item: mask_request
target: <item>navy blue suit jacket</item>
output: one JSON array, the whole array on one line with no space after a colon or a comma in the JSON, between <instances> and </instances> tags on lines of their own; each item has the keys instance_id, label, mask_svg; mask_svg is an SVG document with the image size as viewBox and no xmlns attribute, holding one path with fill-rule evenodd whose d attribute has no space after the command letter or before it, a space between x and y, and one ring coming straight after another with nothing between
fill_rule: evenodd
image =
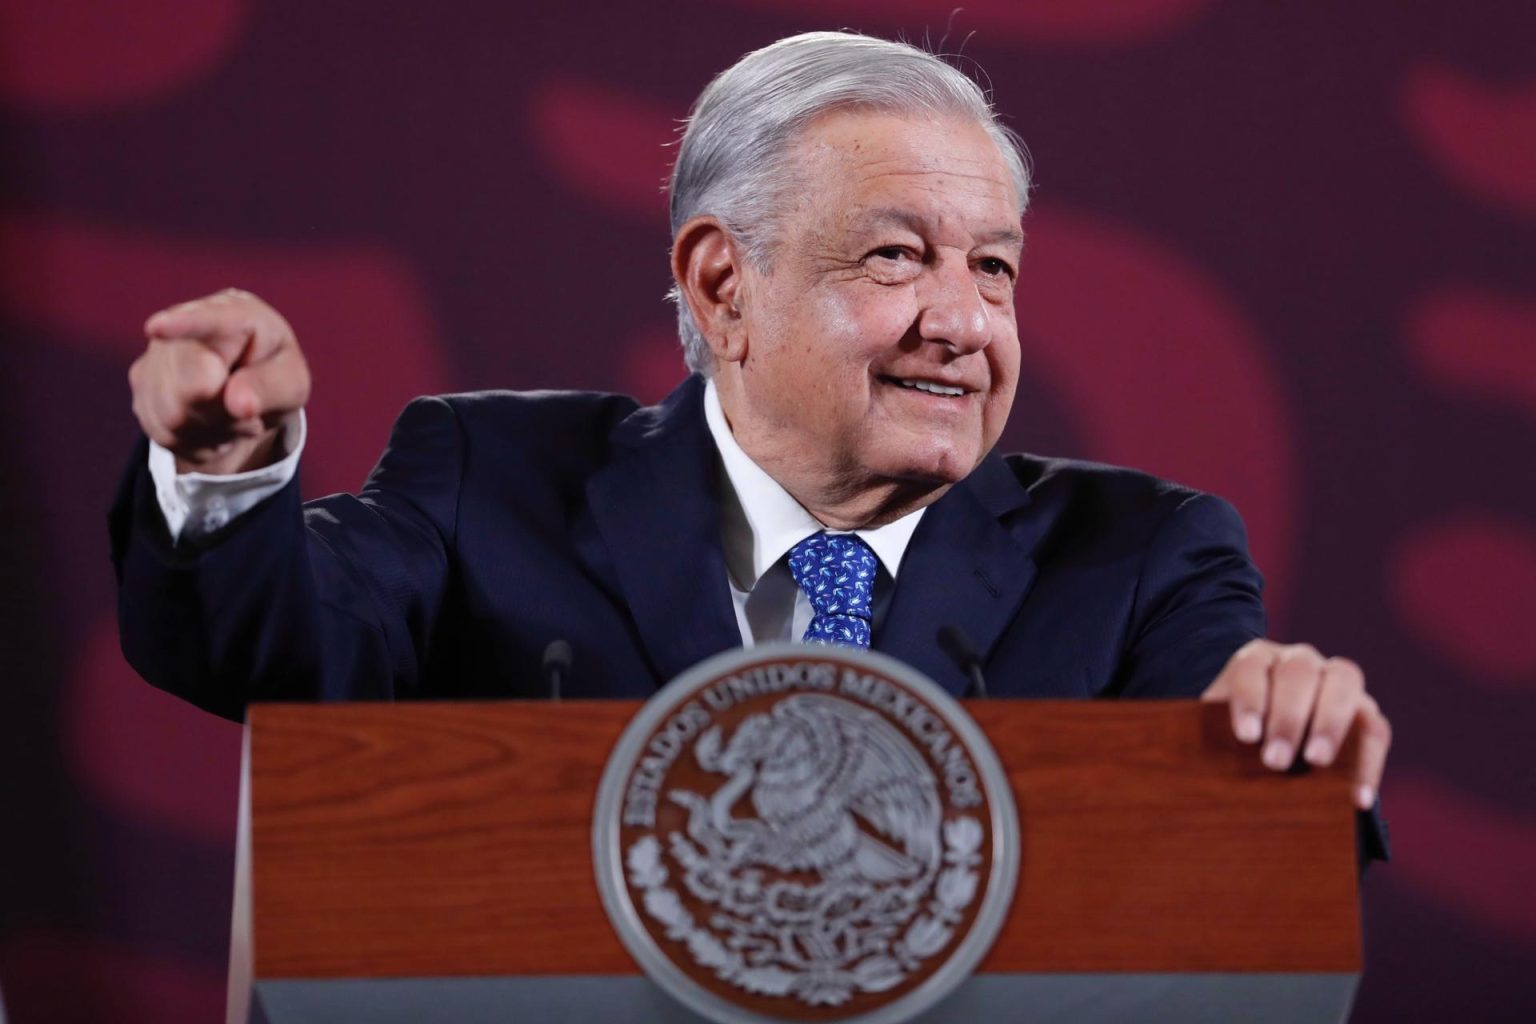
<instances>
[{"instance_id":1,"label":"navy blue suit jacket","mask_svg":"<svg viewBox=\"0 0 1536 1024\"><path fill-rule=\"evenodd\" d=\"M203 544L170 544L140 444L111 513L123 650L145 679L217 713L239 720L248 700L541 696L541 655L550 641L564 638L575 651L567 695L640 698L705 657L740 644L721 544L718 459L702 413L702 380L692 377L659 406L642 408L627 397L587 393L481 393L417 399L400 415L385 453L360 494L330 496L301 507L294 483ZM994 454L929 508L912 540L873 646L909 663L954 693L964 691L967 677L936 643L939 628L957 625L983 655L988 685L997 697L1198 696L1236 648L1265 631L1260 582L1237 513L1224 501L1134 471L1079 462Z\"/></svg>"}]
</instances>

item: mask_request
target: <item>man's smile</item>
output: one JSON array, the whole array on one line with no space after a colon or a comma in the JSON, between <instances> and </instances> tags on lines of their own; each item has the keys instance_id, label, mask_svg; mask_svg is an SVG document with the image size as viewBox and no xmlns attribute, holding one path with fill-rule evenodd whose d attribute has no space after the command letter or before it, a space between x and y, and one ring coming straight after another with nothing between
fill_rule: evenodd
<instances>
[{"instance_id":1,"label":"man's smile","mask_svg":"<svg viewBox=\"0 0 1536 1024\"><path fill-rule=\"evenodd\" d=\"M923 377L910 377L882 374L877 376L877 380L884 384L941 398L964 398L981 390L962 383L941 381Z\"/></svg>"}]
</instances>

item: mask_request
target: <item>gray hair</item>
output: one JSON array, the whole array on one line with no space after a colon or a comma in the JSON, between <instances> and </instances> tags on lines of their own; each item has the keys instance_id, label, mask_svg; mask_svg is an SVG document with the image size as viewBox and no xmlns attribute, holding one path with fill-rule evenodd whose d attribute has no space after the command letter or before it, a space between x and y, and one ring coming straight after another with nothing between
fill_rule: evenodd
<instances>
[{"instance_id":1,"label":"gray hair","mask_svg":"<svg viewBox=\"0 0 1536 1024\"><path fill-rule=\"evenodd\" d=\"M769 267L774 215L783 209L796 181L786 158L793 142L817 117L840 108L861 108L890 113L966 116L980 124L994 140L1008 168L1022 212L1028 201L1030 174L1027 152L1017 134L1001 124L986 92L964 73L935 55L909 45L846 32L810 32L786 38L751 53L717 76L696 100L684 131L669 185L670 221L673 238L685 222L703 214L717 216L757 268ZM713 371L714 358L678 287L668 294L677 307L679 333L689 369L707 375Z\"/></svg>"}]
</instances>

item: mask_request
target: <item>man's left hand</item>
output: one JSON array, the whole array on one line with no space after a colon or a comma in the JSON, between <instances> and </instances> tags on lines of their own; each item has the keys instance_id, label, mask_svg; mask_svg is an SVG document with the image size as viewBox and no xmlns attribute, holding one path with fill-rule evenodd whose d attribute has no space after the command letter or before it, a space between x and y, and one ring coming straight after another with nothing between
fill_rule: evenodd
<instances>
[{"instance_id":1,"label":"man's left hand","mask_svg":"<svg viewBox=\"0 0 1536 1024\"><path fill-rule=\"evenodd\" d=\"M1256 744L1263 740L1261 759L1268 768L1283 772L1293 765L1298 749L1307 763L1319 766L1332 764L1351 728L1359 729L1359 759L1354 791L1356 805L1366 811L1374 805L1392 735L1390 724L1366 689L1362 669L1349 659L1323 656L1308 644L1287 645L1256 638L1237 651L1202 696L1203 700L1229 702L1233 731L1240 741Z\"/></svg>"}]
</instances>

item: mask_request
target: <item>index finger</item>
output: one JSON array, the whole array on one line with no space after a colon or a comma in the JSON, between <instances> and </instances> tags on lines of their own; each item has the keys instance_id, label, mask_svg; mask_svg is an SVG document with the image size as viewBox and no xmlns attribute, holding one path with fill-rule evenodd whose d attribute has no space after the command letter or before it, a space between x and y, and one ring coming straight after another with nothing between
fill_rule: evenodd
<instances>
[{"instance_id":1,"label":"index finger","mask_svg":"<svg viewBox=\"0 0 1536 1024\"><path fill-rule=\"evenodd\" d=\"M1239 740L1249 743L1257 742L1263 733L1263 723L1268 712L1270 692L1270 671L1277 658L1276 645L1264 640L1254 640L1247 644L1231 657L1218 680L1223 686L1228 700L1233 731Z\"/></svg>"},{"instance_id":2,"label":"index finger","mask_svg":"<svg viewBox=\"0 0 1536 1024\"><path fill-rule=\"evenodd\" d=\"M151 316L144 325L146 335L152 340L191 339L209 346L231 367L243 358L247 361L260 361L279 348L290 332L285 321L269 306L254 295L238 289L227 289L216 294L168 308Z\"/></svg>"}]
</instances>

